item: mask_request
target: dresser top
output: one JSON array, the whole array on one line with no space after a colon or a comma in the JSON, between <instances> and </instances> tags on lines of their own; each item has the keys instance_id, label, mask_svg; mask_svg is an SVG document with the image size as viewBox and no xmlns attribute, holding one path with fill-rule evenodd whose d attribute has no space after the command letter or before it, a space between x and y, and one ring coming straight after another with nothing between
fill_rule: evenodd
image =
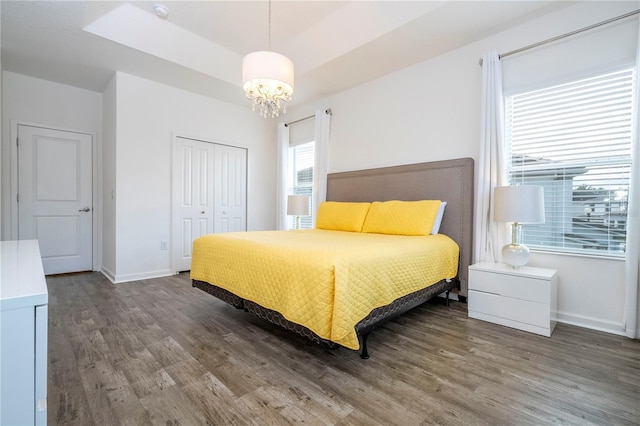
<instances>
[{"instance_id":1,"label":"dresser top","mask_svg":"<svg viewBox=\"0 0 640 426\"><path fill-rule=\"evenodd\" d=\"M0 241L0 307L2 311L30 306L44 305L48 303L48 292L39 248L37 240L21 240L17 241Z\"/></svg>"},{"instance_id":2,"label":"dresser top","mask_svg":"<svg viewBox=\"0 0 640 426\"><path fill-rule=\"evenodd\" d=\"M486 262L482 262L469 266L469 270L475 270L512 275L519 276L523 276L541 279L551 279L557 272L556 270L543 268L525 266L518 268L514 268L506 264Z\"/></svg>"}]
</instances>

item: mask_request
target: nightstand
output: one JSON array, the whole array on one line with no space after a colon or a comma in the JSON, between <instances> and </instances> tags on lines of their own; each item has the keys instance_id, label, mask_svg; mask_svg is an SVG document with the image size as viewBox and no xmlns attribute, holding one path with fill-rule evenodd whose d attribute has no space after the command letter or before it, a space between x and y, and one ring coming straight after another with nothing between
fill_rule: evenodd
<instances>
[{"instance_id":1,"label":"nightstand","mask_svg":"<svg viewBox=\"0 0 640 426\"><path fill-rule=\"evenodd\" d=\"M518 269L502 264L492 263L479 263L469 266L468 316L474 318L550 337L556 324L557 306L557 270L538 268L525 266Z\"/></svg>"}]
</instances>

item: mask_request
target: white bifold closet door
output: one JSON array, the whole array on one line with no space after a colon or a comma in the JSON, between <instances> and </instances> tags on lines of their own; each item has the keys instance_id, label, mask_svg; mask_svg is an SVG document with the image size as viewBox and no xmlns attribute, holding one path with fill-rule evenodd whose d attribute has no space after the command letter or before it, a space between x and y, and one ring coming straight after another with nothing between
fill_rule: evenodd
<instances>
[{"instance_id":1,"label":"white bifold closet door","mask_svg":"<svg viewBox=\"0 0 640 426\"><path fill-rule=\"evenodd\" d=\"M174 162L173 185L173 204L174 208L173 221L174 230L173 234L174 240L173 248L175 268L176 272L190 270L193 241L199 237L211 233L246 231L247 161L247 149L185 138L177 137Z\"/></svg>"}]
</instances>

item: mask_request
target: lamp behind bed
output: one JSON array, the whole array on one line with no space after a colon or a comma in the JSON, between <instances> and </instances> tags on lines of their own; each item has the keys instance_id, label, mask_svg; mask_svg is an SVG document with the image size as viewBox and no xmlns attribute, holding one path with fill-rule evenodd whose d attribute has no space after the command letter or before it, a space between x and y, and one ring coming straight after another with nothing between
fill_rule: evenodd
<instances>
[{"instance_id":1,"label":"lamp behind bed","mask_svg":"<svg viewBox=\"0 0 640 426\"><path fill-rule=\"evenodd\" d=\"M287 215L296 216L296 224L295 229L300 229L300 216L310 216L310 197L302 195L289 195L287 201Z\"/></svg>"}]
</instances>

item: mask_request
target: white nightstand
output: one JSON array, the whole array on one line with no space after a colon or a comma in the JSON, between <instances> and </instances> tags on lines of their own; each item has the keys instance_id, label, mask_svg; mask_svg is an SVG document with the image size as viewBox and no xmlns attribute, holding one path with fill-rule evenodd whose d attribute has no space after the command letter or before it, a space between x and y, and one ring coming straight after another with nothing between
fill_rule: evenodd
<instances>
[{"instance_id":1,"label":"white nightstand","mask_svg":"<svg viewBox=\"0 0 640 426\"><path fill-rule=\"evenodd\" d=\"M556 324L557 306L557 271L549 269L537 268L524 266L518 269L514 269L507 265L494 263L480 263L469 266L468 316L474 318L550 337Z\"/></svg>"}]
</instances>

